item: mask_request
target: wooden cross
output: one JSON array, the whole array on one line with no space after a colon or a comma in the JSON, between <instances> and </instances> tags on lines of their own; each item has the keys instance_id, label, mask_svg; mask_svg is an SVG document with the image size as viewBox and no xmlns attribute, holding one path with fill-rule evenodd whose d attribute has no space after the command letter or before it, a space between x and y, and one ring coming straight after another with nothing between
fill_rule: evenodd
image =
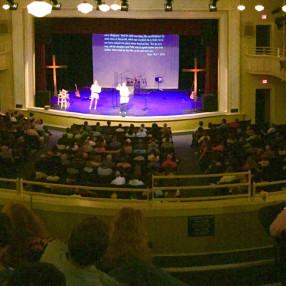
<instances>
[{"instance_id":1,"label":"wooden cross","mask_svg":"<svg viewBox=\"0 0 286 286\"><path fill-rule=\"evenodd\" d=\"M183 72L193 72L194 74L194 101L196 102L198 97L197 96L197 76L198 72L202 72L207 70L205 69L198 69L197 66L197 58L195 58L194 61L194 69L183 69Z\"/></svg>"},{"instance_id":2,"label":"wooden cross","mask_svg":"<svg viewBox=\"0 0 286 286\"><path fill-rule=\"evenodd\" d=\"M53 60L53 65L51 66L46 66L46 68L50 68L53 69L53 76L54 90L54 94L56 97L58 93L57 90L57 84L56 69L61 68L67 68L67 66L65 65L56 65L56 62L55 55L52 56Z\"/></svg>"}]
</instances>

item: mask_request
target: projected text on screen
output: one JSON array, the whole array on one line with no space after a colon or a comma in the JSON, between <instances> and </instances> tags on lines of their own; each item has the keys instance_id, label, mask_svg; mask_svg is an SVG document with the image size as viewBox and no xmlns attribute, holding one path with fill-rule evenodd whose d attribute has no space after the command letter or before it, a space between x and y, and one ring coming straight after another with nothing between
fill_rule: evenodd
<instances>
[{"instance_id":1,"label":"projected text on screen","mask_svg":"<svg viewBox=\"0 0 286 286\"><path fill-rule=\"evenodd\" d=\"M155 81L155 77L162 77L163 81L160 88L178 89L179 55L179 35L144 35L122 34L92 34L93 63L93 73L94 79L98 80L102 87L113 87L122 82L132 79L143 79L147 86L145 87L150 89L158 87Z\"/></svg>"}]
</instances>

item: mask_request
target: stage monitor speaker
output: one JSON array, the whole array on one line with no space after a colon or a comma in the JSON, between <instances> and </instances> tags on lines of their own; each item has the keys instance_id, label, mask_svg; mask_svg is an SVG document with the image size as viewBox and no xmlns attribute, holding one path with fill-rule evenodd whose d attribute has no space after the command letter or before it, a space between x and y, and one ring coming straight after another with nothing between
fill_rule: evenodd
<instances>
[{"instance_id":1,"label":"stage monitor speaker","mask_svg":"<svg viewBox=\"0 0 286 286\"><path fill-rule=\"evenodd\" d=\"M217 109L218 104L217 101L217 96L212 94L204 94L202 97L202 107L204 112L208 112L217 111L218 107Z\"/></svg>"},{"instance_id":2,"label":"stage monitor speaker","mask_svg":"<svg viewBox=\"0 0 286 286\"><path fill-rule=\"evenodd\" d=\"M36 93L35 102L35 106L38 107L45 107L46 105L50 105L51 101L51 92L49 91L39 91Z\"/></svg>"}]
</instances>

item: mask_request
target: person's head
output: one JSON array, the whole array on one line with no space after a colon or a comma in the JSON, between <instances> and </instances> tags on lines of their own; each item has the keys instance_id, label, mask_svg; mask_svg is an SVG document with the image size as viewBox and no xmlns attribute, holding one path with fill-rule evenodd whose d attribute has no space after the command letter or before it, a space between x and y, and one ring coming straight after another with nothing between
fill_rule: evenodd
<instances>
[{"instance_id":1,"label":"person's head","mask_svg":"<svg viewBox=\"0 0 286 286\"><path fill-rule=\"evenodd\" d=\"M105 225L100 220L95 217L84 219L73 231L68 241L68 246L69 256L74 263L82 267L87 267L93 265L95 265L104 254L106 250L108 243L108 238L107 229Z\"/></svg>"},{"instance_id":2,"label":"person's head","mask_svg":"<svg viewBox=\"0 0 286 286\"><path fill-rule=\"evenodd\" d=\"M201 126L203 126L203 121L199 121L199 126L203 127Z\"/></svg>"},{"instance_id":3,"label":"person's head","mask_svg":"<svg viewBox=\"0 0 286 286\"><path fill-rule=\"evenodd\" d=\"M146 229L145 231L144 219L143 215L141 211L128 207L126 207L121 209L115 218L111 227L109 237L109 246L107 252L107 257L115 261L123 261L133 257L136 257L142 259L148 259L150 254L150 250L148 244L148 239Z\"/></svg>"},{"instance_id":4,"label":"person's head","mask_svg":"<svg viewBox=\"0 0 286 286\"><path fill-rule=\"evenodd\" d=\"M94 80L94 84L97 85L98 84L97 80Z\"/></svg>"},{"instance_id":5,"label":"person's head","mask_svg":"<svg viewBox=\"0 0 286 286\"><path fill-rule=\"evenodd\" d=\"M14 271L8 280L7 286L65 286L66 282L64 274L58 270L55 266L49 263L36 263L34 264L22 265Z\"/></svg>"},{"instance_id":6,"label":"person's head","mask_svg":"<svg viewBox=\"0 0 286 286\"><path fill-rule=\"evenodd\" d=\"M8 216L11 221L12 226L14 234L14 239L23 240L28 240L37 237L45 237L47 234L44 226L42 222L31 210L26 207L23 203L12 202L7 204L2 208L2 212Z\"/></svg>"},{"instance_id":7,"label":"person's head","mask_svg":"<svg viewBox=\"0 0 286 286\"><path fill-rule=\"evenodd\" d=\"M227 122L225 118L223 118L222 121L223 125L224 124Z\"/></svg>"},{"instance_id":8,"label":"person's head","mask_svg":"<svg viewBox=\"0 0 286 286\"><path fill-rule=\"evenodd\" d=\"M88 126L88 121L84 121L84 126Z\"/></svg>"},{"instance_id":9,"label":"person's head","mask_svg":"<svg viewBox=\"0 0 286 286\"><path fill-rule=\"evenodd\" d=\"M123 81L122 86L126 86L126 82L124 82Z\"/></svg>"}]
</instances>

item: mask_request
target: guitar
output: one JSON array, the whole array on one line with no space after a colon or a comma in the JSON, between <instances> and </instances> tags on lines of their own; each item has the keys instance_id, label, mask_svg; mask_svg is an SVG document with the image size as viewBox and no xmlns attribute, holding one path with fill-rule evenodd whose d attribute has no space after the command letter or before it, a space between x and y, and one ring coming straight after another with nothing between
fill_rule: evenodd
<instances>
[{"instance_id":1,"label":"guitar","mask_svg":"<svg viewBox=\"0 0 286 286\"><path fill-rule=\"evenodd\" d=\"M78 89L76 83L75 86L76 87L75 96L76 98L80 98L80 93Z\"/></svg>"}]
</instances>

